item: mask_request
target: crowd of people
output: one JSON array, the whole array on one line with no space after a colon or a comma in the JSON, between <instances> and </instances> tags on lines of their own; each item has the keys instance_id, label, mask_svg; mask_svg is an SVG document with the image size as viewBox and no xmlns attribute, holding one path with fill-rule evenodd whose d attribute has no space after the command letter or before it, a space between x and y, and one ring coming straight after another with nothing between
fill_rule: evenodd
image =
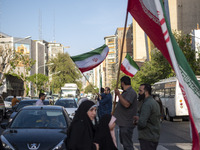
<instances>
[{"instance_id":1,"label":"crowd of people","mask_svg":"<svg viewBox=\"0 0 200 150\"><path fill-rule=\"evenodd\" d=\"M133 132L135 127L137 126L138 132L138 137L140 144L140 150L156 150L158 143L160 135L160 119L163 112L162 108L162 104L159 100L160 97L152 96L151 91L151 85L147 84L140 84L139 91L138 95L131 86L131 79L127 76L123 76L120 81L121 81L121 89L123 90L122 94L118 89L115 89L115 95L118 96L119 101L118 102L116 108L112 108L113 102L109 87L101 88L101 91L97 98L97 102L90 100L86 98L79 100L78 104L79 106L71 123L67 130L67 139L65 142L68 150L117 150L117 144L115 132L116 126L118 127L119 131L119 136L120 142L124 150L134 150L133 143ZM39 99L35 104L39 106L42 106L46 96L43 92L39 94ZM19 101L15 95L12 101L13 108Z\"/></svg>"},{"instance_id":2,"label":"crowd of people","mask_svg":"<svg viewBox=\"0 0 200 150\"><path fill-rule=\"evenodd\" d=\"M156 150L158 143L160 135L160 120L161 112L160 107L157 101L152 97L151 92L151 86L148 84L141 84L139 90L138 96L131 86L131 79L127 76L121 77L121 89L123 90L122 95L117 88L114 93L120 98L115 109L114 107L112 112L112 96L110 93L110 88L108 87L102 88L100 94L98 94L97 103L93 101L85 99L81 101L70 126L69 127L67 133L67 138L66 142L67 149L72 150L118 150L117 145L115 133L115 126L118 126L119 132L120 142L125 150L134 150L132 137L134 128L137 126L138 132L138 137L140 144L141 150Z\"/></svg>"}]
</instances>

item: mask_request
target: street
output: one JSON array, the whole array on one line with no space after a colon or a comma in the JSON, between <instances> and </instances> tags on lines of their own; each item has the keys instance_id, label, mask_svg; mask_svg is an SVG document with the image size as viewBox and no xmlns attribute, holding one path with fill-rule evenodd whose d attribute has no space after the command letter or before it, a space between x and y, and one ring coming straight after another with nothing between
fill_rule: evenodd
<instances>
[{"instance_id":1,"label":"street","mask_svg":"<svg viewBox=\"0 0 200 150\"><path fill-rule=\"evenodd\" d=\"M156 149L159 150L191 150L192 143L191 140L189 130L189 121L176 122L164 121L163 122L161 125L161 134L158 148ZM137 127L136 129L135 127L133 136L134 142L134 146L135 150L139 150L139 142L137 139ZM1 128L0 129L1 134L3 130L2 128ZM6 120L2 121L4 122L8 121ZM121 149L119 148L119 150L123 150ZM117 138L116 138L117 140L119 139Z\"/></svg>"},{"instance_id":2,"label":"street","mask_svg":"<svg viewBox=\"0 0 200 150\"><path fill-rule=\"evenodd\" d=\"M189 131L189 121L176 122L164 121L163 122L161 125L161 134L158 148L156 149L159 150L191 150L192 144ZM136 129L135 127L133 136L134 142L134 146L135 150L139 150L139 142L137 138L137 127ZM123 149L118 149L121 150Z\"/></svg>"}]
</instances>

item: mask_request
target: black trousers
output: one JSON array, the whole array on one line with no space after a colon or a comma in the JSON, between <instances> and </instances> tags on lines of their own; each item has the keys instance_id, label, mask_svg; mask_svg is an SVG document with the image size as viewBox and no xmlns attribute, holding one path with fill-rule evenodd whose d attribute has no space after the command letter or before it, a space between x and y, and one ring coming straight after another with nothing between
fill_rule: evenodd
<instances>
[{"instance_id":1,"label":"black trousers","mask_svg":"<svg viewBox=\"0 0 200 150\"><path fill-rule=\"evenodd\" d=\"M141 150L156 150L157 146L158 146L158 142L153 142L145 140L140 139L139 142L140 142L140 146Z\"/></svg>"}]
</instances>

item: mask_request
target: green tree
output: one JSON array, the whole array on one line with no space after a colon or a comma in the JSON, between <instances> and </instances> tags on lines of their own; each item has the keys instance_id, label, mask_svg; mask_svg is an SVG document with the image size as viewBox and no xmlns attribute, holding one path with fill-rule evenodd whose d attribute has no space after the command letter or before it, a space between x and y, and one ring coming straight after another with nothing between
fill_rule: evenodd
<instances>
[{"instance_id":1,"label":"green tree","mask_svg":"<svg viewBox=\"0 0 200 150\"><path fill-rule=\"evenodd\" d=\"M93 93L94 94L99 92L99 89L95 87L91 86L93 85L89 85L85 88L84 92L87 93Z\"/></svg>"},{"instance_id":2,"label":"green tree","mask_svg":"<svg viewBox=\"0 0 200 150\"><path fill-rule=\"evenodd\" d=\"M195 51L192 47L192 43L191 39L192 39L190 35L189 34L183 35L185 34L181 34L177 32L174 32L174 35L176 39L179 46L183 52L189 64L193 71L196 75L200 75L200 57L198 57L196 59L196 52L198 56L200 55L200 54Z\"/></svg>"},{"instance_id":3,"label":"green tree","mask_svg":"<svg viewBox=\"0 0 200 150\"><path fill-rule=\"evenodd\" d=\"M54 65L49 66L50 72L53 73L60 72L60 73L53 75L51 83L51 87L52 87L54 92L60 92L60 88L66 83L76 83L81 89L82 85L80 81L81 75L81 74L79 70L75 65L73 61L71 59L68 53L59 53L57 56L57 57L51 59L49 63L53 63Z\"/></svg>"},{"instance_id":4,"label":"green tree","mask_svg":"<svg viewBox=\"0 0 200 150\"><path fill-rule=\"evenodd\" d=\"M33 75L32 75L29 77L28 78L29 81L31 81L35 90L34 92L36 92L34 93L38 92L36 93L43 92L47 89L45 88L48 87L47 84L49 80L48 76L47 76L43 74L35 74ZM37 88L37 92L36 90Z\"/></svg>"},{"instance_id":5,"label":"green tree","mask_svg":"<svg viewBox=\"0 0 200 150\"><path fill-rule=\"evenodd\" d=\"M24 96L23 94L24 98L27 94L29 89L26 87L28 87L27 83L29 75L31 68L35 63L35 60L32 59L28 56L30 55L26 55L20 52L15 52L15 53L12 60L11 59L10 65L11 63L11 68L9 72L12 75L16 76L21 79L24 83Z\"/></svg>"}]
</instances>

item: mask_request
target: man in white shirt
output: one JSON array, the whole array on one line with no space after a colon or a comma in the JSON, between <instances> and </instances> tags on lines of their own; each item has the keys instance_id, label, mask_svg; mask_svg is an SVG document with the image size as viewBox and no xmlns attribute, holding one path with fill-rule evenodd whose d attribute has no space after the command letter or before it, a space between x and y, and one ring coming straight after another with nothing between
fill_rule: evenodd
<instances>
[{"instance_id":1,"label":"man in white shirt","mask_svg":"<svg viewBox=\"0 0 200 150\"><path fill-rule=\"evenodd\" d=\"M40 93L39 95L39 99L36 103L36 106L40 106L44 105L43 101L45 100L45 96L47 96L43 93Z\"/></svg>"}]
</instances>

